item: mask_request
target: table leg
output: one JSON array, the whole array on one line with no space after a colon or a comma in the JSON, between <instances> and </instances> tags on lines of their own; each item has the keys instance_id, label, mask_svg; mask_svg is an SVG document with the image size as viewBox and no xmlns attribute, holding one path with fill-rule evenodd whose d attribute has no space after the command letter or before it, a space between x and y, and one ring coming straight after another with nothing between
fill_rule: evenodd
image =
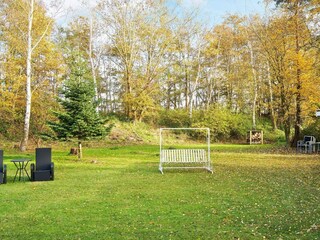
<instances>
[{"instance_id":1,"label":"table leg","mask_svg":"<svg viewBox=\"0 0 320 240\"><path fill-rule=\"evenodd\" d=\"M24 174L24 170L23 172L24 168L24 162L22 162L21 167L21 174L23 181L25 181Z\"/></svg>"},{"instance_id":2,"label":"table leg","mask_svg":"<svg viewBox=\"0 0 320 240\"><path fill-rule=\"evenodd\" d=\"M14 161L14 164L16 167L17 168L15 176L13 182L15 182L19 169L19 167Z\"/></svg>"},{"instance_id":3,"label":"table leg","mask_svg":"<svg viewBox=\"0 0 320 240\"><path fill-rule=\"evenodd\" d=\"M28 173L27 169L28 163L29 161L24 160L22 161L14 161L14 165L15 165L17 169L16 168L16 173L13 181L15 182L18 175L19 173L19 177L18 180L21 181L21 180L25 181L25 172L27 176L30 181L31 179Z\"/></svg>"},{"instance_id":4,"label":"table leg","mask_svg":"<svg viewBox=\"0 0 320 240\"><path fill-rule=\"evenodd\" d=\"M26 163L23 169L24 169L25 172L29 180L31 180L31 179L28 173L26 167L27 169L28 162L26 162Z\"/></svg>"},{"instance_id":5,"label":"table leg","mask_svg":"<svg viewBox=\"0 0 320 240\"><path fill-rule=\"evenodd\" d=\"M21 173L22 175L21 170L21 163L19 163L19 181L21 181Z\"/></svg>"}]
</instances>

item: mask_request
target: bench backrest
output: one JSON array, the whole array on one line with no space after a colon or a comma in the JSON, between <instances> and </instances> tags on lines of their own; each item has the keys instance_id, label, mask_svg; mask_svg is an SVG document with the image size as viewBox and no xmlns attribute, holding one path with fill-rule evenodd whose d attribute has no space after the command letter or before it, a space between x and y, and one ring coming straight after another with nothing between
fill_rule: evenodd
<instances>
[{"instance_id":1,"label":"bench backrest","mask_svg":"<svg viewBox=\"0 0 320 240\"><path fill-rule=\"evenodd\" d=\"M51 166L51 148L36 148L36 170L50 170Z\"/></svg>"},{"instance_id":2,"label":"bench backrest","mask_svg":"<svg viewBox=\"0 0 320 240\"><path fill-rule=\"evenodd\" d=\"M204 149L164 149L162 150L161 151L161 162L172 163L192 163L207 162L208 160L206 152Z\"/></svg>"},{"instance_id":3,"label":"bench backrest","mask_svg":"<svg viewBox=\"0 0 320 240\"><path fill-rule=\"evenodd\" d=\"M3 170L3 150L0 150L0 171L2 174Z\"/></svg>"}]
</instances>

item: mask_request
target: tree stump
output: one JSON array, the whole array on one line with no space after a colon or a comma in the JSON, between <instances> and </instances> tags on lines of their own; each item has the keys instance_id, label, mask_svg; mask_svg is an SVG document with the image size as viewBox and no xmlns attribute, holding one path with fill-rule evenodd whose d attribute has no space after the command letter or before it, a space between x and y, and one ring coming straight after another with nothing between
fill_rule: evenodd
<instances>
[{"instance_id":1,"label":"tree stump","mask_svg":"<svg viewBox=\"0 0 320 240\"><path fill-rule=\"evenodd\" d=\"M70 153L68 154L73 155L78 155L78 149L76 148L71 148L70 151Z\"/></svg>"}]
</instances>

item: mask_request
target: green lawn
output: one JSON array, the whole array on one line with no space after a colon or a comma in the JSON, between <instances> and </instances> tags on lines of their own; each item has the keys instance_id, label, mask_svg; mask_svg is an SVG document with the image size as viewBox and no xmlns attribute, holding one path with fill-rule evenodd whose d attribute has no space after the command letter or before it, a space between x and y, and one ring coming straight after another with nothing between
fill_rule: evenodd
<instances>
[{"instance_id":1,"label":"green lawn","mask_svg":"<svg viewBox=\"0 0 320 240\"><path fill-rule=\"evenodd\" d=\"M78 163L75 156L68 156L68 150L53 150L53 160L55 164L55 181L47 182L13 182L15 167L9 160L20 155L5 151L5 162L8 166L8 183L0 186L0 239L64 239L232 239L320 239L320 155L281 154L271 149L268 153L268 146L224 145L213 145L211 156L215 174L200 170L171 170L162 175L158 172L158 146L109 147L96 149L84 149L84 160Z\"/></svg>"}]
</instances>

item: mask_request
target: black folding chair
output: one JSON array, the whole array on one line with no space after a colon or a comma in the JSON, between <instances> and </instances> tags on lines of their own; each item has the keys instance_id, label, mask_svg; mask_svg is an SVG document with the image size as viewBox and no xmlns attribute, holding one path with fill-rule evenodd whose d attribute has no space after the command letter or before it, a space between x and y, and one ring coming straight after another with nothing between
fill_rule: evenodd
<instances>
[{"instance_id":1,"label":"black folding chair","mask_svg":"<svg viewBox=\"0 0 320 240\"><path fill-rule=\"evenodd\" d=\"M36 148L36 164L31 164L31 181L45 181L54 180L54 164L51 160L51 148Z\"/></svg>"},{"instance_id":2,"label":"black folding chair","mask_svg":"<svg viewBox=\"0 0 320 240\"><path fill-rule=\"evenodd\" d=\"M0 184L2 184L3 182L3 184L7 183L7 169L6 165L3 164L3 150L0 150Z\"/></svg>"}]
</instances>

